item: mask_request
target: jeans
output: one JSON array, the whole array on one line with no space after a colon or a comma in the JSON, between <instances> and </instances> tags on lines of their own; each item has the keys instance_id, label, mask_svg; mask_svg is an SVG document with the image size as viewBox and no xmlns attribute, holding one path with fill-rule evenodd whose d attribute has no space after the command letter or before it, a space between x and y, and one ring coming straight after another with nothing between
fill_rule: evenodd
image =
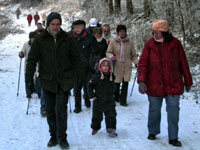
<instances>
[{"instance_id":1,"label":"jeans","mask_svg":"<svg viewBox=\"0 0 200 150\"><path fill-rule=\"evenodd\" d=\"M155 135L160 133L161 112L161 109L163 98L167 99L166 100L166 109L167 113L168 129L168 136L169 140L176 139L178 138L178 132L179 126L178 128L179 116L179 109L180 111L179 104L179 100L180 96L179 95L171 96L173 95L169 95L165 97L155 97L148 96L149 104L148 124L149 135L150 134L155 134Z\"/></svg>"}]
</instances>

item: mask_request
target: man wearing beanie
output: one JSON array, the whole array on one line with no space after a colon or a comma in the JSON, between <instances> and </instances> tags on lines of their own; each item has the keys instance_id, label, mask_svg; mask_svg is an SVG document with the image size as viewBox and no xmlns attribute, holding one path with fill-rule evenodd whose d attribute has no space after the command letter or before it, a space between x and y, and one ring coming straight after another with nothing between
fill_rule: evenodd
<instances>
[{"instance_id":1,"label":"man wearing beanie","mask_svg":"<svg viewBox=\"0 0 200 150\"><path fill-rule=\"evenodd\" d=\"M167 100L166 101L166 106L168 126L168 134L169 144L180 147L182 145L178 138L178 132L179 128L178 124L179 120L179 112L180 108L179 105L180 95L182 95L184 91L184 86L186 92L189 92L192 85L192 79L189 68L185 53L182 46L181 42L170 33L167 21L162 19L158 20L154 21L152 28L153 32L153 36L146 43L139 61L138 70L138 74L139 92L143 94L147 94L149 102L148 124L148 128L149 134L147 138L150 140L156 140L156 135L160 134L161 108L163 99Z\"/></svg>"},{"instance_id":2,"label":"man wearing beanie","mask_svg":"<svg viewBox=\"0 0 200 150\"><path fill-rule=\"evenodd\" d=\"M77 43L80 49L79 53L80 55L82 66L81 71L82 69L82 77L78 79L76 83L75 84L74 90L75 98L75 108L74 112L76 113L80 113L82 110L81 97L81 91L83 87L84 94L85 106L88 108L90 108L91 104L88 95L87 85L89 80L90 80L92 73L92 71L90 65L90 56L92 49L92 39L91 37L86 30L85 25L86 25L85 21L81 20L77 20L72 23L72 27L73 29L70 33Z\"/></svg>"},{"instance_id":3,"label":"man wearing beanie","mask_svg":"<svg viewBox=\"0 0 200 150\"><path fill-rule=\"evenodd\" d=\"M47 115L47 123L48 121L50 135L51 137L47 145L49 147L55 146L58 144L63 148L69 148L66 131L67 129L67 105L68 101L69 91L73 88L75 80L79 74L78 72L80 69L80 62L79 49L77 45L69 34L62 30L61 26L62 22L61 16L58 12L53 12L48 15L47 20L47 27L41 34L37 36L31 47L31 48L27 62L25 79L27 87L30 88L33 83L33 76L36 66L36 64L39 60L40 64L39 75L41 88L43 89L44 96L45 100Z\"/></svg>"}]
</instances>

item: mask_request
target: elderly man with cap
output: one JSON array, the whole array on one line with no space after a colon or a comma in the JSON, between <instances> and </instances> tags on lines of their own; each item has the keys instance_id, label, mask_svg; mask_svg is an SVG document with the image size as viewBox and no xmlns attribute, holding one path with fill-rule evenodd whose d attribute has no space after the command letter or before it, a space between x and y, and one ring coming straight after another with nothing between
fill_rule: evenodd
<instances>
[{"instance_id":1,"label":"elderly man with cap","mask_svg":"<svg viewBox=\"0 0 200 150\"><path fill-rule=\"evenodd\" d=\"M90 66L90 56L92 49L92 38L87 32L85 27L86 25L85 21L81 20L77 20L72 23L72 29L73 29L70 33L77 43L79 47L79 52L81 60L82 66L82 74L81 78L79 78L75 84L74 90L75 98L75 108L74 112L76 113L80 113L82 111L81 100L81 93L82 87L84 91L84 95L85 105L88 109L91 105L88 95L87 85L89 80L90 80L92 74L92 70Z\"/></svg>"},{"instance_id":2,"label":"elderly man with cap","mask_svg":"<svg viewBox=\"0 0 200 150\"><path fill-rule=\"evenodd\" d=\"M51 137L47 145L49 147L55 146L58 144L63 148L69 148L66 131L67 129L67 105L68 101L69 91L73 88L75 80L79 74L80 66L81 66L80 62L79 49L77 45L73 39L69 34L62 30L61 26L62 22L61 15L56 12L51 12L47 18L47 28L40 34L36 38L32 45L27 62L25 79L27 87L31 87L36 64L39 60L40 64L39 73L40 84L44 94L46 108L47 114L47 123L48 121L50 135Z\"/></svg>"},{"instance_id":3,"label":"elderly man with cap","mask_svg":"<svg viewBox=\"0 0 200 150\"><path fill-rule=\"evenodd\" d=\"M159 19L155 21L152 27L153 33L153 37L149 40L146 43L139 61L138 70L138 74L139 92L143 94L147 94L149 102L148 125L149 134L147 138L150 140L156 140L156 135L160 133L161 112L161 108L163 99L167 100L166 101L166 106L168 126L168 132L169 144L176 146L180 146L182 145L178 138L178 133L179 125L178 127L179 117L179 102L180 96L184 91L184 85L186 92L189 92L192 85L192 79L189 68L187 60L181 42L177 38L173 37L168 28L168 24L166 20Z\"/></svg>"}]
</instances>

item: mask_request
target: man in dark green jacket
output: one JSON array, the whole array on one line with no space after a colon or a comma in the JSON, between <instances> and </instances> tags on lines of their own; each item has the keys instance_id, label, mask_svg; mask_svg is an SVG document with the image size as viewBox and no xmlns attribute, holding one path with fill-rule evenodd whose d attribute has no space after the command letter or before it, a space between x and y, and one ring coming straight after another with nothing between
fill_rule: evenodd
<instances>
[{"instance_id":1,"label":"man in dark green jacket","mask_svg":"<svg viewBox=\"0 0 200 150\"><path fill-rule=\"evenodd\" d=\"M61 29L61 25L62 21L60 14L56 12L53 12L48 15L47 20L47 27L45 31L38 35L31 47L31 48L27 62L25 79L26 78L26 86L30 88L33 83L33 75L35 71L36 62L40 63L39 73L40 85L44 92L44 96L45 100L47 115L47 121L49 125L50 139L47 146L50 147L55 146L58 144L63 148L68 148L69 146L66 138L67 136L66 132L67 128L67 107L69 92L73 87L79 71L80 65L80 58L77 45L70 35Z\"/></svg>"}]
</instances>

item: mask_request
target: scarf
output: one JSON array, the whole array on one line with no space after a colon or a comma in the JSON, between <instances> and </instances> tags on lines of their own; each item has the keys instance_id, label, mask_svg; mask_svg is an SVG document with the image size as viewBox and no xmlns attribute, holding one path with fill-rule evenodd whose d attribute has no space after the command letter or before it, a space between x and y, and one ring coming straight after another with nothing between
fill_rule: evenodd
<instances>
[{"instance_id":1,"label":"scarf","mask_svg":"<svg viewBox=\"0 0 200 150\"><path fill-rule=\"evenodd\" d=\"M154 40L159 43L163 43L164 41L164 39L163 38L159 40L156 39L155 36L153 36Z\"/></svg>"},{"instance_id":2,"label":"scarf","mask_svg":"<svg viewBox=\"0 0 200 150\"><path fill-rule=\"evenodd\" d=\"M103 80L104 79L104 75L105 76L109 77L110 74L110 76L109 80L112 81L112 72L104 72L100 71L101 75L101 78L99 79Z\"/></svg>"},{"instance_id":3,"label":"scarf","mask_svg":"<svg viewBox=\"0 0 200 150\"><path fill-rule=\"evenodd\" d=\"M120 58L120 62L125 62L124 49L125 49L124 44L125 39L122 39L119 35L118 37L120 41L121 45Z\"/></svg>"}]
</instances>

